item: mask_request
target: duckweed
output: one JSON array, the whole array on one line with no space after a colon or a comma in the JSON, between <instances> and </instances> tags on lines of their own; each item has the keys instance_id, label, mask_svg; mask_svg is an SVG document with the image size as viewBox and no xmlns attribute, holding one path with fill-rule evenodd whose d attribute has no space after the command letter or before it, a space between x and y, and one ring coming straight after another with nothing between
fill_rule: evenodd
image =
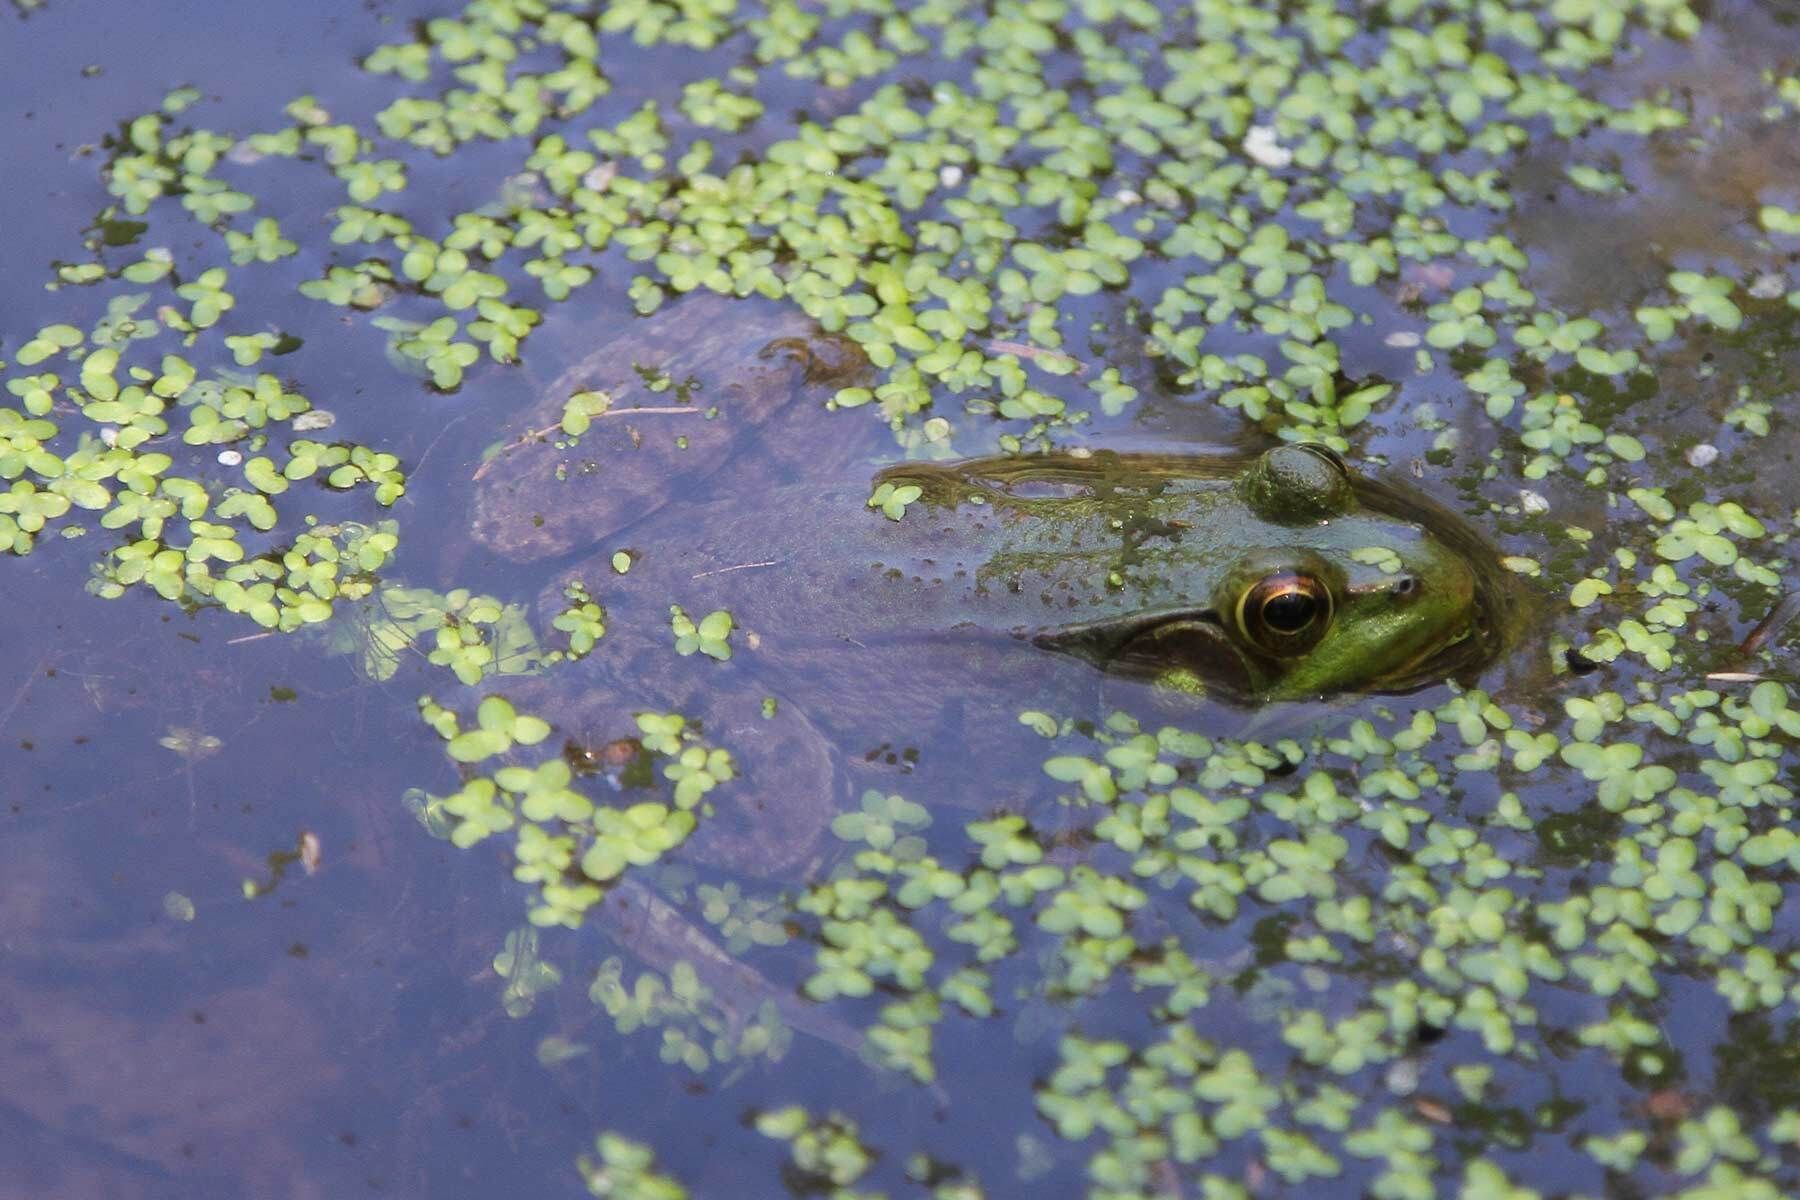
<instances>
[{"instance_id":1,"label":"duckweed","mask_svg":"<svg viewBox=\"0 0 1800 1200\"><path fill-rule=\"evenodd\" d=\"M685 657L697 652L719 661L728 660L732 654L728 639L735 625L729 611L715 610L695 623L679 605L671 605L670 610L672 631L674 635L676 653Z\"/></svg>"},{"instance_id":2,"label":"duckweed","mask_svg":"<svg viewBox=\"0 0 1800 1200\"><path fill-rule=\"evenodd\" d=\"M330 245L299 294L385 331L394 360L438 392L470 388L525 355L551 307L609 277L641 312L699 290L784 300L859 343L880 376L836 392L831 419L884 421L901 449L976 443L1013 450L1067 440L1155 403L1216 404L1277 435L1366 453L1406 419L1434 435L1425 462L1512 484L1496 509L1512 568L1556 600L1554 673L1504 690L1397 700L1319 733L1262 741L1033 711L1005 732L1037 747L1026 810L927 826L922 797L873 788L831 825L851 856L790 901L695 889L734 954L797 940L812 1001L859 1001L872 1058L916 1083L942 1080L939 1033L1032 1010L1046 1063L1031 1103L1093 1195L1245 1194L1247 1175L1386 1196L1524 1197L1555 1188L1775 1196L1789 1182L1800 1111L1735 1061L1738 1039L1791 1033L1800 962L1778 933L1800 846L1790 831L1796 707L1776 677L1707 687L1706 674L1755 675L1767 660L1734 649L1789 576L1792 518L1654 422L1615 422L1675 371L1673 352L1781 328L1800 294L1773 258L1767 284L1721 257L1674 251L1652 280L1590 312L1559 307L1523 237L1525 149L1547 147L1585 205L1619 205L1642 185L1635 162L1690 120L1678 98L1597 77L1701 22L1683 0L1268 6L1203 0L1175 15L1129 0L914 6L631 2L591 15L560 4L483 0L369 53L364 68L408 85L366 124L303 96L280 127L233 136L194 126L186 92L123 124L103 171L115 207L166 240L60 266L54 287L91 289L102 314L19 333L0 410L0 551L20 556L85 533L95 595L150 594L287 633L320 626L374 678L390 678L410 651L489 695L420 710L459 772L453 792L416 800L432 827L465 848L503 834L533 907L494 963L516 1014L557 981L535 931L585 923L608 888L679 853L718 789L744 786L731 754L680 713L637 717L668 791L608 804L549 747L552 726L491 690L551 659L507 599L390 581L408 477L392 450L313 438L305 389L268 367L292 346L245 311L246 282L297 255L252 165L324 176ZM697 1072L782 1045L776 1013L738 1023L691 965L627 978L612 960L589 992L621 1032L657 1028L661 1058ZM809 1186L847 1191L918 1149L845 1116L774 1106L752 1117ZM442 214L411 180L470 145L503 157L514 175L474 212ZM647 1147L607 1132L580 1170L594 1195L682 1197ZM1708 407L1704 443L1723 466L1784 420L1779 384ZM605 56L635 44L693 56L719 76L613 100ZM732 617L671 608L676 651L729 658ZM605 613L584 589L550 623L579 658L604 634ZM1727 214L1781 250L1797 218L1759 198ZM219 263L188 267L162 222L181 219L217 236ZM1729 1024L1708 1066L1678 1026L1696 1012ZM581 438L608 400L578 393L555 432ZM901 521L917 489L884 483L866 507ZM1800 86L1771 75L1759 104L1791 116ZM790 122L789 79L831 90ZM1467 410L1469 429L1427 411L1422 387ZM973 1179L938 1171L938 1195L976 1194ZM1549 1150L1569 1172L1551 1181L1524 1151ZM1689 1089L1679 1118L1643 1113Z\"/></svg>"},{"instance_id":3,"label":"duckweed","mask_svg":"<svg viewBox=\"0 0 1800 1200\"><path fill-rule=\"evenodd\" d=\"M564 591L570 605L551 620L552 627L566 634L569 642L568 654L572 658L580 658L590 653L605 632L604 611L580 582L573 582Z\"/></svg>"}]
</instances>

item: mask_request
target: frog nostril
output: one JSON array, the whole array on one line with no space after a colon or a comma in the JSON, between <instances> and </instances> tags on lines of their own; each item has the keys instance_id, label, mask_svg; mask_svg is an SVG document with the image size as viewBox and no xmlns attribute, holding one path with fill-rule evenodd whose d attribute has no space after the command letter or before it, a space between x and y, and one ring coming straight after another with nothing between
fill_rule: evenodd
<instances>
[{"instance_id":1,"label":"frog nostril","mask_svg":"<svg viewBox=\"0 0 1800 1200\"><path fill-rule=\"evenodd\" d=\"M1413 576L1402 576L1393 583L1390 593L1396 598L1409 598L1418 592L1418 582Z\"/></svg>"}]
</instances>

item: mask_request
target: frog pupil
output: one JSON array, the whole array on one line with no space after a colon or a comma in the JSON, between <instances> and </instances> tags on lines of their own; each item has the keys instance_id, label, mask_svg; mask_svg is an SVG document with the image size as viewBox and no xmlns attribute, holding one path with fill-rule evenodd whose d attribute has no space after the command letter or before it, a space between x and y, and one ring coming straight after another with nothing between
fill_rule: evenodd
<instances>
[{"instance_id":1,"label":"frog pupil","mask_svg":"<svg viewBox=\"0 0 1800 1200\"><path fill-rule=\"evenodd\" d=\"M1301 632L1309 626L1316 615L1317 603L1313 596L1303 591L1294 590L1281 593L1267 599L1263 605L1261 615L1266 626L1279 633L1290 634Z\"/></svg>"}]
</instances>

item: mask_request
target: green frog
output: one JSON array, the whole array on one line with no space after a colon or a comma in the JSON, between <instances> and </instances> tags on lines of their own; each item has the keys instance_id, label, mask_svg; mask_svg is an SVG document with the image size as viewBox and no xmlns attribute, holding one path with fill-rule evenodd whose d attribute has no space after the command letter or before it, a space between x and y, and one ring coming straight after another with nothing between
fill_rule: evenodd
<instances>
[{"instance_id":1,"label":"green frog","mask_svg":"<svg viewBox=\"0 0 1800 1200\"><path fill-rule=\"evenodd\" d=\"M605 634L590 656L513 692L579 747L600 747L632 732L632 712L659 707L698 717L745 765L735 814L704 825L699 845L718 859L780 875L800 868L844 799L844 768L937 769L933 785L952 792L966 755L1025 707L1095 717L1107 706L1145 702L1188 722L1221 722L1264 705L1358 692L1403 692L1480 670L1504 642L1506 585L1494 551L1460 519L1415 492L1362 475L1324 446L1285 443L1258 453L1125 453L1091 450L869 467L878 448L851 435L879 423L817 412L819 404L868 367L851 346L783 313L771 329L730 319L729 301L686 302L570 368L526 423L547 427L574 393L605 391L609 430L571 446L528 437L508 444L486 467L476 496L476 539L513 560L561 558L537 603L540 629L570 607L575 583L606 607ZM728 611L727 661L677 656L670 610L691 622Z\"/></svg>"},{"instance_id":2,"label":"green frog","mask_svg":"<svg viewBox=\"0 0 1800 1200\"><path fill-rule=\"evenodd\" d=\"M1420 498L1361 476L1324 446L1291 443L1249 457L1074 452L887 467L863 482L779 488L758 497L707 502L614 535L635 549L630 578L609 579L592 560L565 572L542 594L540 612L555 612L566 585L578 579L610 595L617 615L636 614L635 596L649 596L646 616L672 600L697 611L728 608L737 624L758 632L761 655L803 655L807 643L1008 642L1078 658L1097 670L1239 705L1318 698L1346 691L1405 692L1484 662L1494 647L1496 574L1493 556L1462 523ZM911 497L896 520L866 503L872 488Z\"/></svg>"},{"instance_id":3,"label":"green frog","mask_svg":"<svg viewBox=\"0 0 1800 1200\"><path fill-rule=\"evenodd\" d=\"M1257 453L1088 451L874 466L894 445L882 423L818 410L841 387L871 374L853 343L821 333L794 312L697 297L583 357L556 380L477 474L475 541L512 563L545 562L536 616L543 631L588 597L605 606L604 634L585 658L499 690L554 723L594 794L655 784L633 720L642 710L681 711L735 756L737 777L716 792L678 860L794 886L819 876L835 839L829 832L859 787L901 792L931 804L1028 812L1041 800L1042 744L1017 721L1022 708L1093 719L1120 705L1190 726L1238 729L1274 704L1362 692L1402 692L1478 671L1505 641L1506 590L1495 553L1463 521L1414 492L1361 475L1327 447L1287 443ZM794 1026L850 1048L856 1035L740 964L637 877L627 876L596 914L613 939L655 967L683 959L744 1011L771 1000ZM592 418L574 443L557 431L575 396Z\"/></svg>"}]
</instances>

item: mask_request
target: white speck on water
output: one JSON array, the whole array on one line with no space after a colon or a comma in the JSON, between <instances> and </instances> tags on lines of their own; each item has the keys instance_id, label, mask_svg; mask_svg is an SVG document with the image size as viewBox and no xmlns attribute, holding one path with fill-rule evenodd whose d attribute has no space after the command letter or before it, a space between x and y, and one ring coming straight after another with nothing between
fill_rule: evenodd
<instances>
[{"instance_id":1,"label":"white speck on water","mask_svg":"<svg viewBox=\"0 0 1800 1200\"><path fill-rule=\"evenodd\" d=\"M1784 276L1778 273L1769 272L1759 275L1747 289L1750 296L1759 299L1773 299L1781 297L1787 291L1787 282Z\"/></svg>"},{"instance_id":2,"label":"white speck on water","mask_svg":"<svg viewBox=\"0 0 1800 1200\"><path fill-rule=\"evenodd\" d=\"M1388 1069L1385 1076L1385 1083L1391 1094L1402 1097L1410 1096L1419 1088L1421 1072L1417 1059L1405 1058L1394 1062Z\"/></svg>"},{"instance_id":3,"label":"white speck on water","mask_svg":"<svg viewBox=\"0 0 1800 1200\"><path fill-rule=\"evenodd\" d=\"M1275 130L1270 126L1254 125L1247 130L1243 144L1244 151L1254 162L1268 167L1279 168L1288 166L1293 161L1293 152L1277 143Z\"/></svg>"}]
</instances>

